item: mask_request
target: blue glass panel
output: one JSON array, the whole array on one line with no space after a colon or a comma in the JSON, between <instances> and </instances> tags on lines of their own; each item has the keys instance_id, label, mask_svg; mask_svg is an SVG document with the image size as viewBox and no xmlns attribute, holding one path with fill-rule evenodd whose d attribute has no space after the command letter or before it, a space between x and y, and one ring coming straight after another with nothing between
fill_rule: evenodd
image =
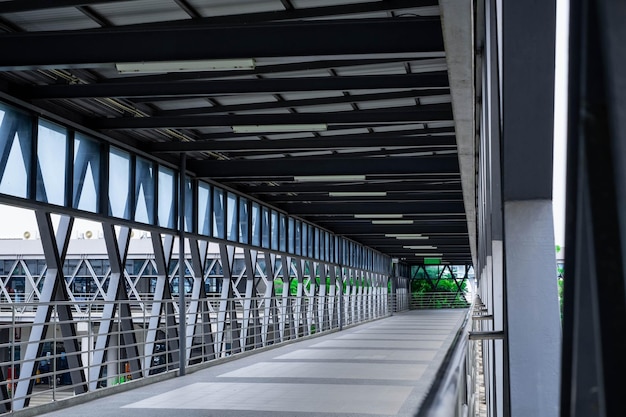
<instances>
[{"instance_id":1,"label":"blue glass panel","mask_svg":"<svg viewBox=\"0 0 626 417\"><path fill-rule=\"evenodd\" d=\"M186 177L185 180L185 188L186 186L185 195L185 231L190 233L194 231L193 228L193 186L192 182L190 178Z\"/></svg>"},{"instance_id":2,"label":"blue glass panel","mask_svg":"<svg viewBox=\"0 0 626 417\"><path fill-rule=\"evenodd\" d=\"M294 240L295 246L295 253L298 255L302 254L301 253L301 249L302 245L301 244L302 228L302 224L300 220L296 220L295 233L295 242Z\"/></svg>"},{"instance_id":3,"label":"blue glass panel","mask_svg":"<svg viewBox=\"0 0 626 417\"><path fill-rule=\"evenodd\" d=\"M228 192L227 197L227 239L233 241L238 241L238 228L237 205L237 196L233 193Z\"/></svg>"},{"instance_id":4,"label":"blue glass panel","mask_svg":"<svg viewBox=\"0 0 626 417\"><path fill-rule=\"evenodd\" d=\"M279 217L280 221L279 236L279 250L285 253L286 249L286 236L287 222L287 218L284 214L280 214Z\"/></svg>"},{"instance_id":5,"label":"blue glass panel","mask_svg":"<svg viewBox=\"0 0 626 417\"><path fill-rule=\"evenodd\" d=\"M308 245L308 256L313 257L314 255L314 249L313 245L314 235L314 228L311 224L309 227L308 241L307 239Z\"/></svg>"},{"instance_id":6,"label":"blue glass panel","mask_svg":"<svg viewBox=\"0 0 626 417\"><path fill-rule=\"evenodd\" d=\"M248 227L249 223L248 216L249 218L248 207L248 199L241 197L239 197L239 243L249 244L249 234Z\"/></svg>"},{"instance_id":7,"label":"blue glass panel","mask_svg":"<svg viewBox=\"0 0 626 417\"><path fill-rule=\"evenodd\" d=\"M259 204L253 202L252 205L251 219L252 223L252 245L260 247L261 245L261 209Z\"/></svg>"},{"instance_id":8,"label":"blue glass panel","mask_svg":"<svg viewBox=\"0 0 626 417\"><path fill-rule=\"evenodd\" d=\"M122 150L111 147L109 154L109 214L115 217L130 219L130 201L129 196L130 186L130 155Z\"/></svg>"},{"instance_id":9,"label":"blue glass panel","mask_svg":"<svg viewBox=\"0 0 626 417\"><path fill-rule=\"evenodd\" d=\"M288 220L288 252L293 254L294 252L295 254L295 223L294 219L290 217Z\"/></svg>"},{"instance_id":10,"label":"blue glass panel","mask_svg":"<svg viewBox=\"0 0 626 417\"><path fill-rule=\"evenodd\" d=\"M314 228L314 240L313 242L314 256L316 259L320 259L320 249L321 245L320 238L320 231L318 228Z\"/></svg>"},{"instance_id":11,"label":"blue glass panel","mask_svg":"<svg viewBox=\"0 0 626 417\"><path fill-rule=\"evenodd\" d=\"M176 183L177 182L176 173L171 169L159 165L158 172L158 223L160 227L175 228L176 222L176 192L177 188Z\"/></svg>"},{"instance_id":12,"label":"blue glass panel","mask_svg":"<svg viewBox=\"0 0 626 417\"><path fill-rule=\"evenodd\" d=\"M197 221L198 225L198 233L206 236L210 236L211 214L210 208L211 206L211 197L210 192L212 187L206 183L200 182L198 188L198 217Z\"/></svg>"},{"instance_id":13,"label":"blue glass panel","mask_svg":"<svg viewBox=\"0 0 626 417\"><path fill-rule=\"evenodd\" d=\"M66 188L67 162L67 132L65 128L42 120L39 123L37 146L37 189L36 198L40 201L58 205L65 205Z\"/></svg>"},{"instance_id":14,"label":"blue glass panel","mask_svg":"<svg viewBox=\"0 0 626 417\"><path fill-rule=\"evenodd\" d=\"M308 247L307 242L308 244L309 226L309 225L305 223L302 223L302 255L307 256L309 256Z\"/></svg>"},{"instance_id":15,"label":"blue glass panel","mask_svg":"<svg viewBox=\"0 0 626 417\"><path fill-rule=\"evenodd\" d=\"M29 194L29 181L31 170L31 157L33 149L32 132L33 119L25 113L19 112L9 107L0 106L0 162L0 193L26 198Z\"/></svg>"},{"instance_id":16,"label":"blue glass panel","mask_svg":"<svg viewBox=\"0 0 626 417\"><path fill-rule=\"evenodd\" d=\"M270 210L266 207L262 207L262 247L270 249Z\"/></svg>"},{"instance_id":17,"label":"blue glass panel","mask_svg":"<svg viewBox=\"0 0 626 417\"><path fill-rule=\"evenodd\" d=\"M155 196L155 173L153 163L145 159L137 157L135 167L135 187L134 191L135 197L135 220L139 222L153 224L154 222Z\"/></svg>"},{"instance_id":18,"label":"blue glass panel","mask_svg":"<svg viewBox=\"0 0 626 417\"><path fill-rule=\"evenodd\" d=\"M225 234L224 203L224 191L218 188L214 188L213 191L213 231L213 237L223 239Z\"/></svg>"},{"instance_id":19,"label":"blue glass panel","mask_svg":"<svg viewBox=\"0 0 626 417\"><path fill-rule=\"evenodd\" d=\"M335 254L335 239L330 233L327 235L328 239L328 246L327 244L328 252L328 261L331 262L335 262L336 259Z\"/></svg>"},{"instance_id":20,"label":"blue glass panel","mask_svg":"<svg viewBox=\"0 0 626 417\"><path fill-rule=\"evenodd\" d=\"M74 152L73 193L73 207L82 210L93 212L98 212L100 193L100 174L101 148L98 142L76 132L74 143Z\"/></svg>"},{"instance_id":21,"label":"blue glass panel","mask_svg":"<svg viewBox=\"0 0 626 417\"><path fill-rule=\"evenodd\" d=\"M271 248L272 250L276 250L278 249L279 239L279 231L278 212L272 209L271 214Z\"/></svg>"}]
</instances>

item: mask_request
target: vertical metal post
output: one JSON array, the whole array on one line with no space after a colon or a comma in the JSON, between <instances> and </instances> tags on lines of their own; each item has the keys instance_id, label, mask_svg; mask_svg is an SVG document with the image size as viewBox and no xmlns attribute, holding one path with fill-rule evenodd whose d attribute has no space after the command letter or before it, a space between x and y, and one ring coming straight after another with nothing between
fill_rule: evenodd
<instances>
[{"instance_id":1,"label":"vertical metal post","mask_svg":"<svg viewBox=\"0 0 626 417\"><path fill-rule=\"evenodd\" d=\"M186 167L186 153L181 153L180 169L179 216L179 283L178 281L179 302L179 376L185 376L186 358L186 311L185 288L184 282L185 278L185 211L186 189L185 175Z\"/></svg>"},{"instance_id":2,"label":"vertical metal post","mask_svg":"<svg viewBox=\"0 0 626 417\"><path fill-rule=\"evenodd\" d=\"M344 310L344 292L345 284L344 286L343 267L343 242L341 239L338 243L338 257L339 275L339 279L341 286L339 290L339 312L338 310L339 318L339 331L343 330L344 318L345 311Z\"/></svg>"}]
</instances>

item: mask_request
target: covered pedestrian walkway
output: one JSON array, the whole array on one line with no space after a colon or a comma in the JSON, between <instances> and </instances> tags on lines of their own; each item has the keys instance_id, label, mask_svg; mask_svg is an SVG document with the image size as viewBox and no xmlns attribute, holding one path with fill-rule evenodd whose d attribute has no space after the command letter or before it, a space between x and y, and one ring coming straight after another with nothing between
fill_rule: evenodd
<instances>
[{"instance_id":1,"label":"covered pedestrian walkway","mask_svg":"<svg viewBox=\"0 0 626 417\"><path fill-rule=\"evenodd\" d=\"M110 417L130 414L136 417L153 417L183 415L193 417L236 417L351 416L413 416L433 383L446 354L467 317L468 309L450 309L446 310L412 310L329 334L309 338L276 348L246 355L177 377L131 389L117 389L115 394L99 391L101 398L71 407L41 414L46 417ZM47 409L58 407L59 403L51 403Z\"/></svg>"}]
</instances>

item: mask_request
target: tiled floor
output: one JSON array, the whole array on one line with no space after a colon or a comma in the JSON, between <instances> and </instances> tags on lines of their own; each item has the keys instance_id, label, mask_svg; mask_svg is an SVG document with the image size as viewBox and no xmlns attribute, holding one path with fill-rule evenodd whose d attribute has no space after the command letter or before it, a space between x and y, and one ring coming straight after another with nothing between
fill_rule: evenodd
<instances>
[{"instance_id":1,"label":"tiled floor","mask_svg":"<svg viewBox=\"0 0 626 417\"><path fill-rule=\"evenodd\" d=\"M173 379L138 388L44 415L48 417L103 417L129 415L135 417L184 416L201 417L268 416L373 417L408 417L414 414L431 384L442 359L463 319L467 310L441 310L437 311L414 311L395 315L389 318L252 355Z\"/></svg>"}]
</instances>

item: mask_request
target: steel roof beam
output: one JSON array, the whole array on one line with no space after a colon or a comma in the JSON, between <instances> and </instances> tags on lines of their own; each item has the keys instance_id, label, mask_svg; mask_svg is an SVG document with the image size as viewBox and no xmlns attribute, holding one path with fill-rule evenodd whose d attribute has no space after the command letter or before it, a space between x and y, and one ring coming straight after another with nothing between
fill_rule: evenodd
<instances>
[{"instance_id":1,"label":"steel roof beam","mask_svg":"<svg viewBox=\"0 0 626 417\"><path fill-rule=\"evenodd\" d=\"M401 192L393 193L388 192L386 196L374 197L338 197L330 196L328 192L321 195L319 194L313 197L307 194L292 196L287 196L283 195L274 197L270 196L264 196L263 201L270 203L281 203L285 208L291 204L299 204L303 202L313 201L318 202L325 202L333 204L343 204L347 202L364 201L368 203L377 201L392 202L401 202L444 201L462 201L463 198L461 191L452 193L451 192L443 193L439 193L435 192L429 193L414 194ZM460 220L465 221L465 219Z\"/></svg>"},{"instance_id":2,"label":"steel roof beam","mask_svg":"<svg viewBox=\"0 0 626 417\"><path fill-rule=\"evenodd\" d=\"M432 225L428 224L418 225L376 225L372 224L352 225L330 225L333 227L328 227L321 221L316 221L316 224L326 228L338 234L355 237L362 235L369 235L376 233L381 235L385 234L402 233L408 234L413 233L420 233L430 236L434 234L447 234L451 237L462 238L467 236L467 224L453 223L455 224L440 224ZM427 242L427 239L422 242Z\"/></svg>"},{"instance_id":3,"label":"steel roof beam","mask_svg":"<svg viewBox=\"0 0 626 417\"><path fill-rule=\"evenodd\" d=\"M279 161L269 160L188 160L188 168L199 177L223 178L234 177L288 177L314 175L345 175L426 174L458 174L458 159L456 155L448 156L422 157L358 158L340 158L329 161L323 158L308 160L306 165L294 158Z\"/></svg>"},{"instance_id":4,"label":"steel roof beam","mask_svg":"<svg viewBox=\"0 0 626 417\"><path fill-rule=\"evenodd\" d=\"M32 99L89 98L106 97L164 97L173 96L177 97L212 96L227 94L237 94L326 91L368 90L402 88L406 89L423 88L448 88L448 75L444 72L427 73L400 75L368 76L347 76L325 77L293 78L245 79L231 80L208 80L193 82L176 83L166 82L139 82L135 84L117 83L54 85L37 86L23 89L20 94ZM0 37L0 45L4 38Z\"/></svg>"},{"instance_id":5,"label":"steel roof beam","mask_svg":"<svg viewBox=\"0 0 626 417\"><path fill-rule=\"evenodd\" d=\"M342 136L332 137L321 137L297 139L267 140L227 141L164 142L147 144L143 147L144 151L152 153L175 152L173 153L204 151L221 152L234 152L291 151L299 151L325 149L344 149L356 147L400 147L409 146L413 147L434 146L452 146L457 144L454 136L421 136L391 137L384 139L376 137L371 138L366 134L360 138L346 138Z\"/></svg>"},{"instance_id":6,"label":"steel roof beam","mask_svg":"<svg viewBox=\"0 0 626 417\"><path fill-rule=\"evenodd\" d=\"M329 204L326 202L313 202L306 204L289 206L289 214L304 216L310 215L314 216L322 214L348 214L369 213L367 214L384 213L414 214L431 213L464 213L464 206L462 201L444 202L429 201L413 202L401 202L391 201L389 202L369 201L365 204L362 202L347 202L345 201L340 204ZM435 217L430 224L435 225L439 224ZM457 222L465 227L467 225L462 222ZM450 224L446 220L441 224Z\"/></svg>"},{"instance_id":7,"label":"steel roof beam","mask_svg":"<svg viewBox=\"0 0 626 417\"><path fill-rule=\"evenodd\" d=\"M438 104L434 105L415 107L406 107L394 109L335 112L276 114L249 114L169 117L165 116L144 117L108 118L92 119L90 126L97 129L142 129L165 128L198 128L208 126L263 125L314 124L322 123L331 124L347 124L368 125L372 123L386 123L409 122L413 123L448 120L453 120L451 104Z\"/></svg>"},{"instance_id":8,"label":"steel roof beam","mask_svg":"<svg viewBox=\"0 0 626 417\"><path fill-rule=\"evenodd\" d=\"M432 128L427 127L421 128L416 128L408 125L407 129L390 131L369 133L342 133L342 130L350 131L350 127L330 125L327 130L333 134L322 134L322 137L340 139L354 139L363 137L372 138L390 138L408 136L422 137L437 134L441 134L445 133L454 134L455 130L453 126L448 127ZM212 133L198 134L197 141L203 141L225 139L234 140L232 139L249 140L252 138L256 140L258 135L250 133L238 134L231 132L220 132L218 133ZM385 125L380 124L369 127L374 129Z\"/></svg>"},{"instance_id":9,"label":"steel roof beam","mask_svg":"<svg viewBox=\"0 0 626 417\"><path fill-rule=\"evenodd\" d=\"M246 189L246 193L253 195L270 194L281 194L296 193L300 194L313 193L327 193L330 191L378 191L401 192L414 193L418 195L423 191L430 192L434 191L443 192L456 192L461 190L461 180L446 181L445 183L437 183L418 181L411 179L399 181L386 181L363 184L335 184L331 183L317 184L305 184L283 183L276 186L270 186L265 184L252 186Z\"/></svg>"},{"instance_id":10,"label":"steel roof beam","mask_svg":"<svg viewBox=\"0 0 626 417\"><path fill-rule=\"evenodd\" d=\"M51 31L5 34L0 39L0 68L6 70L65 67L123 62L193 60L270 57L422 52L439 52L444 50L440 18L422 18L406 17L401 19L377 19L305 21L281 23L216 25L198 23L169 28L160 27L137 29L122 27L107 28L95 30Z\"/></svg>"}]
</instances>

